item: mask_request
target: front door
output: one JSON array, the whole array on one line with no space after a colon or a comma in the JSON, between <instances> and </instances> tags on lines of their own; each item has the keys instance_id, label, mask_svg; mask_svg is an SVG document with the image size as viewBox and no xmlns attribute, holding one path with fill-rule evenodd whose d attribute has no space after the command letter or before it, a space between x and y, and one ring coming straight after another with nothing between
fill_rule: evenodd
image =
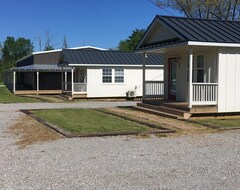
<instances>
[{"instance_id":1,"label":"front door","mask_svg":"<svg viewBox=\"0 0 240 190\"><path fill-rule=\"evenodd\" d=\"M169 76L168 74L169 80L168 87L169 91L168 89L169 95L169 99L174 100L176 100L176 75L177 59L175 58L170 58L169 61L168 69L169 73L168 71Z\"/></svg>"}]
</instances>

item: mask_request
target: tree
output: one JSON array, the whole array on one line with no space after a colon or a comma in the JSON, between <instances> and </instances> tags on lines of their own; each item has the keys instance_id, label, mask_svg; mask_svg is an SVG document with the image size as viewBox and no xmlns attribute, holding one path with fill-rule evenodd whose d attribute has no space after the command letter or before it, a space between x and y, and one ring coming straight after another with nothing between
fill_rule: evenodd
<instances>
[{"instance_id":1,"label":"tree","mask_svg":"<svg viewBox=\"0 0 240 190\"><path fill-rule=\"evenodd\" d=\"M134 50L137 44L142 37L145 32L145 29L135 29L132 33L127 39L123 40L120 41L118 47L119 50L125 51L129 51Z\"/></svg>"},{"instance_id":2,"label":"tree","mask_svg":"<svg viewBox=\"0 0 240 190\"><path fill-rule=\"evenodd\" d=\"M15 62L25 56L33 52L34 46L33 48L33 44L30 39L26 39L22 37L16 39L13 37L7 37L3 44L4 45L0 44L0 51L1 49L0 56L1 56L0 59L2 63L1 62L0 69L0 81L2 81L2 73L3 71L12 67L15 66Z\"/></svg>"},{"instance_id":3,"label":"tree","mask_svg":"<svg viewBox=\"0 0 240 190\"><path fill-rule=\"evenodd\" d=\"M227 20L239 20L240 18L240 1L238 0L149 0L150 2L163 9L167 8L171 8L176 10L182 13L187 17L200 18L212 19Z\"/></svg>"},{"instance_id":4,"label":"tree","mask_svg":"<svg viewBox=\"0 0 240 190\"><path fill-rule=\"evenodd\" d=\"M46 31L46 40L45 44L44 51L54 50L54 48L52 44L52 39L54 38L50 35L49 31Z\"/></svg>"},{"instance_id":5,"label":"tree","mask_svg":"<svg viewBox=\"0 0 240 190\"><path fill-rule=\"evenodd\" d=\"M63 43L63 47L61 48L66 49L68 48L68 45L67 40L65 35L64 34Z\"/></svg>"},{"instance_id":6,"label":"tree","mask_svg":"<svg viewBox=\"0 0 240 190\"><path fill-rule=\"evenodd\" d=\"M3 45L2 52L2 56L3 64L9 64L14 65L17 60L33 52L34 46L33 48L33 44L30 39L26 39L22 37L15 39L14 37L10 37L8 36L4 42Z\"/></svg>"}]
</instances>

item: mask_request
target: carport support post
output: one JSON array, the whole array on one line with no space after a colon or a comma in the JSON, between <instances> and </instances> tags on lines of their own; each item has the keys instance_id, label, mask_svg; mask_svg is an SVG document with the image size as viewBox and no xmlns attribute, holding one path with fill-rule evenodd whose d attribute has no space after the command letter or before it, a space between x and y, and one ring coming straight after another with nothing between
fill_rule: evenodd
<instances>
[{"instance_id":1,"label":"carport support post","mask_svg":"<svg viewBox=\"0 0 240 190\"><path fill-rule=\"evenodd\" d=\"M39 91L39 72L35 73L37 74L37 91Z\"/></svg>"},{"instance_id":2,"label":"carport support post","mask_svg":"<svg viewBox=\"0 0 240 190\"><path fill-rule=\"evenodd\" d=\"M65 72L65 90L67 90L67 72Z\"/></svg>"},{"instance_id":3,"label":"carport support post","mask_svg":"<svg viewBox=\"0 0 240 190\"><path fill-rule=\"evenodd\" d=\"M13 93L15 93L16 89L16 72L14 70L13 75Z\"/></svg>"},{"instance_id":4,"label":"carport support post","mask_svg":"<svg viewBox=\"0 0 240 190\"><path fill-rule=\"evenodd\" d=\"M145 81L145 77L146 79L145 74L146 74L145 71L146 63L147 55L144 51L143 56L144 56L143 59L143 83L142 81L143 87L143 93L142 91L143 101L145 98L146 88Z\"/></svg>"},{"instance_id":5,"label":"carport support post","mask_svg":"<svg viewBox=\"0 0 240 190\"><path fill-rule=\"evenodd\" d=\"M192 76L193 60L193 54L192 47L189 51L189 89L188 87L189 91L189 95L188 100L189 98L188 107L188 108L192 108L192 101L193 91L192 80Z\"/></svg>"},{"instance_id":6,"label":"carport support post","mask_svg":"<svg viewBox=\"0 0 240 190\"><path fill-rule=\"evenodd\" d=\"M72 93L72 97L74 93L74 68L72 68L71 71L71 79Z\"/></svg>"},{"instance_id":7,"label":"carport support post","mask_svg":"<svg viewBox=\"0 0 240 190\"><path fill-rule=\"evenodd\" d=\"M61 67L61 88L63 94L63 67Z\"/></svg>"}]
</instances>

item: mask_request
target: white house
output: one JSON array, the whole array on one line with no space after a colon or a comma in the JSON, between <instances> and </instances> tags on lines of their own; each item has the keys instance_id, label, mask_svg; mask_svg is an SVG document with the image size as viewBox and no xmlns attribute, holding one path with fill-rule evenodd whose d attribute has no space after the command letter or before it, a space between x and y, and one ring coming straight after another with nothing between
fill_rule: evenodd
<instances>
[{"instance_id":1,"label":"white house","mask_svg":"<svg viewBox=\"0 0 240 190\"><path fill-rule=\"evenodd\" d=\"M71 80L69 81L66 73L62 73L62 92L69 95L73 98L78 97L94 98L127 97L125 96L134 97L142 97L143 71L142 61L145 59L140 54L136 54L133 52L117 51L79 50L64 49L58 66L72 69L71 70ZM147 60L146 65L146 76L147 80L157 83L163 80L163 57L160 55L150 55ZM157 89L160 91L164 89Z\"/></svg>"},{"instance_id":2,"label":"white house","mask_svg":"<svg viewBox=\"0 0 240 190\"><path fill-rule=\"evenodd\" d=\"M240 112L240 25L240 21L225 21L189 18L165 16L156 16L143 37L140 41L136 48L136 52L146 55L155 54L163 55L165 57L164 66L164 84L158 84L158 86L164 85L164 93L155 93L149 92L149 88L145 87L143 96L146 100L149 96L159 97L163 96L172 105L175 103L174 109L177 109L177 105L186 105L184 109L189 113L204 113L209 112L213 113ZM148 79L144 78L146 85L149 85Z\"/></svg>"}]
</instances>

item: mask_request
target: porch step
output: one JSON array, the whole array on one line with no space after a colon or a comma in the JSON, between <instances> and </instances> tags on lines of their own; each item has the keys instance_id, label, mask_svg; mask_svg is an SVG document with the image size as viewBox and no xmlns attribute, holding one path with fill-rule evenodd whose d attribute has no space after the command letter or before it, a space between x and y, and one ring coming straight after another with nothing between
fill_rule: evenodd
<instances>
[{"instance_id":1,"label":"porch step","mask_svg":"<svg viewBox=\"0 0 240 190\"><path fill-rule=\"evenodd\" d=\"M176 119L185 119L181 117L181 116L168 113L155 110L151 109L138 106L133 106L134 109L145 112L146 113L148 113L160 116L165 117Z\"/></svg>"},{"instance_id":2,"label":"porch step","mask_svg":"<svg viewBox=\"0 0 240 190\"><path fill-rule=\"evenodd\" d=\"M179 119L189 119L191 115L188 111L180 109L172 108L173 107L168 107L168 105L166 105L162 104L157 106L158 105L151 105L143 103L138 103L137 106L143 108L147 109L152 110L155 112L158 111L156 112L161 112L161 114L165 114L166 116L170 115L172 117Z\"/></svg>"}]
</instances>

